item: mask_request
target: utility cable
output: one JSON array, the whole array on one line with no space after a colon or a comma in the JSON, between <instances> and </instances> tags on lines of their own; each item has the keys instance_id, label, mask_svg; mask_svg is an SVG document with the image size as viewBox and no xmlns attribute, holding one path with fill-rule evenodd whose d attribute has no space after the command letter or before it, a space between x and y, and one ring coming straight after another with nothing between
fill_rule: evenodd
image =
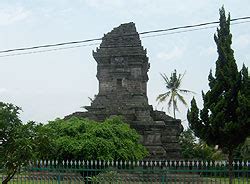
<instances>
[{"instance_id":1,"label":"utility cable","mask_svg":"<svg viewBox=\"0 0 250 184\"><path fill-rule=\"evenodd\" d=\"M181 29L187 29L189 30L185 30L167 33L152 35L146 36L142 36L142 38L144 38L160 36L171 34L173 34L187 32L199 30L213 28L218 26L203 27L205 28L201 27L202 26L210 25L219 23L219 21L213 21L215 22L210 22L192 25L182 26L165 29L154 30L142 32L138 33L141 35L156 33L162 32L166 32ZM60 43L43 45L37 46L28 47L20 48L5 50L0 51L0 54L5 53L7 53L19 51L23 51L36 49L45 48L55 47L67 45L77 44L95 41L99 41L103 39L101 38L94 38L96 39L91 39L76 41L68 42L64 42ZM20 53L12 54L0 55L0 57L4 57L21 55L28 54L38 53L45 52L60 50L70 49L74 48L83 47L94 45L98 45L96 43L95 44L83 45L79 45L75 46L67 47L52 49L43 50L39 51L35 51ZM231 22L235 21L244 20L250 19L250 17L240 17L242 18L231 19ZM241 22L237 22L231 24L240 24L250 22L250 21L243 21ZM128 34L125 36L132 36L136 34L134 34ZM198 28L194 29L188 29L195 27L200 27L202 28Z\"/></svg>"}]
</instances>

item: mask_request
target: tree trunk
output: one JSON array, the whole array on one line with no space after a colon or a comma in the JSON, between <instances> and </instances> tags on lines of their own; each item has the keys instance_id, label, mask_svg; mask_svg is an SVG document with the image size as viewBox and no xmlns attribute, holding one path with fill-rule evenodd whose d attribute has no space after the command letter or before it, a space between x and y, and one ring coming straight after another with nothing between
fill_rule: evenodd
<instances>
[{"instance_id":1,"label":"tree trunk","mask_svg":"<svg viewBox=\"0 0 250 184\"><path fill-rule=\"evenodd\" d=\"M233 182L233 151L231 150L229 150L228 160L229 160L228 170L229 178L229 184L232 184Z\"/></svg>"},{"instance_id":2,"label":"tree trunk","mask_svg":"<svg viewBox=\"0 0 250 184\"><path fill-rule=\"evenodd\" d=\"M176 119L176 116L175 116L175 108L173 103L173 114L174 114L174 119ZM173 102L174 103L174 102Z\"/></svg>"},{"instance_id":3,"label":"tree trunk","mask_svg":"<svg viewBox=\"0 0 250 184\"><path fill-rule=\"evenodd\" d=\"M13 178L17 171L17 170L16 168L13 172L13 173L8 174L8 175L2 182L2 184L6 184Z\"/></svg>"}]
</instances>

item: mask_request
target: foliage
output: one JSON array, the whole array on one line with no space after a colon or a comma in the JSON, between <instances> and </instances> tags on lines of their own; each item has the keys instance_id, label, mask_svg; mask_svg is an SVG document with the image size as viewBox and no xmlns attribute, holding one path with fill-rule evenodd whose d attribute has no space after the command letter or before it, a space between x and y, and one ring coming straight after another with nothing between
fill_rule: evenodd
<instances>
[{"instance_id":1,"label":"foliage","mask_svg":"<svg viewBox=\"0 0 250 184\"><path fill-rule=\"evenodd\" d=\"M35 137L34 124L32 121L24 125L21 122L18 116L20 108L11 104L0 102L0 168L3 168L5 172L6 170L7 176L3 182L6 183L13 177L20 167L27 164L29 160L33 158L34 154L33 150L36 145L33 138Z\"/></svg>"},{"instance_id":2,"label":"foliage","mask_svg":"<svg viewBox=\"0 0 250 184\"><path fill-rule=\"evenodd\" d=\"M121 177L117 171L106 171L108 172L99 173L98 175L90 177L87 177L88 181L89 181L94 184L105 183L111 184L116 183L121 183Z\"/></svg>"},{"instance_id":3,"label":"foliage","mask_svg":"<svg viewBox=\"0 0 250 184\"><path fill-rule=\"evenodd\" d=\"M138 143L140 137L135 130L131 129L128 124L122 122L121 118L115 117L107 120L102 123L100 123L86 119L81 119L74 117L67 120L62 119L58 119L50 122L42 128L41 127L40 131L46 132L47 136L50 140L49 148L54 148L49 153L47 150L46 155L39 155L44 159L73 160L85 159L86 160L136 160L141 159L147 155L147 151L142 145Z\"/></svg>"},{"instance_id":4,"label":"foliage","mask_svg":"<svg viewBox=\"0 0 250 184\"><path fill-rule=\"evenodd\" d=\"M250 160L250 137L248 137L245 141L245 142L241 144L235 149L234 154L234 158L236 158L242 160Z\"/></svg>"},{"instance_id":5,"label":"foliage","mask_svg":"<svg viewBox=\"0 0 250 184\"><path fill-rule=\"evenodd\" d=\"M182 132L180 136L179 140L181 147L181 151L183 158L188 159L208 160L219 160L223 158L223 153L222 155L221 151L209 146L203 141L199 139L199 140L195 137L191 129L189 127L188 129Z\"/></svg>"},{"instance_id":6,"label":"foliage","mask_svg":"<svg viewBox=\"0 0 250 184\"><path fill-rule=\"evenodd\" d=\"M220 11L220 25L214 37L217 46L218 58L216 62L215 78L210 70L209 83L210 90L206 93L202 93L204 104L203 110L199 110L194 99L191 102L191 108L188 112L187 116L191 128L194 132L196 136L206 141L206 143L213 145L217 145L229 154L230 173L232 173L233 150L241 143L245 141L246 137L250 135L250 118L249 114L250 104L250 81L247 68L244 65L242 69L239 73L237 67L234 57L234 52L231 47L232 41L232 36L230 32L230 15L226 18L224 7ZM230 174L230 180L232 181L232 175Z\"/></svg>"},{"instance_id":7,"label":"foliage","mask_svg":"<svg viewBox=\"0 0 250 184\"><path fill-rule=\"evenodd\" d=\"M157 97L156 101L159 103L165 102L169 97L168 105L168 109L169 111L172 106L174 117L176 119L175 112L178 111L177 100L178 100L183 104L186 106L187 106L187 104L184 98L181 94L182 93L194 93L192 92L184 89L180 89L182 80L185 74L186 73L177 75L177 71L175 69L173 73L172 72L170 78L168 78L166 74L161 74L161 75L164 80L167 91L167 92L161 94Z\"/></svg>"},{"instance_id":8,"label":"foliage","mask_svg":"<svg viewBox=\"0 0 250 184\"><path fill-rule=\"evenodd\" d=\"M250 137L248 137L244 143L240 148L241 148L240 152L243 159L244 160L250 160Z\"/></svg>"}]
</instances>

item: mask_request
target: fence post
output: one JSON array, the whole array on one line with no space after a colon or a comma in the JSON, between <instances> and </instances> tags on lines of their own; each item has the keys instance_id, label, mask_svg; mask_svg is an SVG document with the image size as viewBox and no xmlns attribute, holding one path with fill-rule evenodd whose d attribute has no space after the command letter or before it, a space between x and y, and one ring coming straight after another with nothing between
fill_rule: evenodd
<instances>
[{"instance_id":1,"label":"fence post","mask_svg":"<svg viewBox=\"0 0 250 184\"><path fill-rule=\"evenodd\" d=\"M59 175L57 177L57 183L60 184L60 172Z\"/></svg>"}]
</instances>

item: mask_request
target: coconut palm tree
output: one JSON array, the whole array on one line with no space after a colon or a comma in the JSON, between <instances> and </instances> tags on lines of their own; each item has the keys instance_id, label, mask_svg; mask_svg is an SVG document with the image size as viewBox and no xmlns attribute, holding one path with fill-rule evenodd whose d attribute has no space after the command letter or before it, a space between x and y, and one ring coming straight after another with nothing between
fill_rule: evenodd
<instances>
[{"instance_id":1,"label":"coconut palm tree","mask_svg":"<svg viewBox=\"0 0 250 184\"><path fill-rule=\"evenodd\" d=\"M187 106L187 104L184 98L181 94L182 93L195 93L191 91L184 89L180 89L182 80L185 74L186 73L177 75L177 71L175 69L173 73L172 71L170 78L164 73L165 74L161 74L161 75L164 80L165 85L167 90L168 91L164 93L159 95L156 99L157 102L158 100L158 104L164 102L169 98L168 103L168 112L172 106L174 117L175 119L176 117L175 112L179 110L177 106L177 100L178 100L183 104L186 106Z\"/></svg>"}]
</instances>

